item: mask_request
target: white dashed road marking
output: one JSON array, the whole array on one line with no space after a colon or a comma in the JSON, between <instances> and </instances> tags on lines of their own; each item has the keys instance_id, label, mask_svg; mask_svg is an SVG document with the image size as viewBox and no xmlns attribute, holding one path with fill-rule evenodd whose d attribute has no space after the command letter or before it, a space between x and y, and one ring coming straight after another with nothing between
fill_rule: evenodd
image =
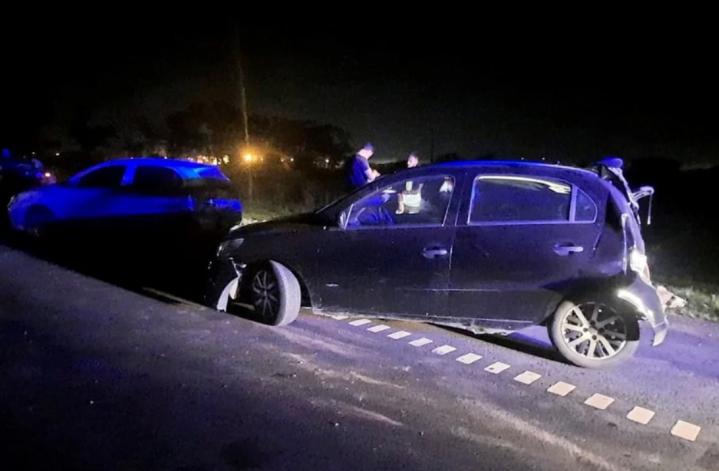
<instances>
[{"instance_id":1,"label":"white dashed road marking","mask_svg":"<svg viewBox=\"0 0 719 471\"><path fill-rule=\"evenodd\" d=\"M381 324L368 328L367 330L374 333L377 333L390 329L390 326L389 326Z\"/></svg>"},{"instance_id":2,"label":"white dashed road marking","mask_svg":"<svg viewBox=\"0 0 719 471\"><path fill-rule=\"evenodd\" d=\"M671 435L690 441L695 441L701 431L701 427L681 420L679 420L674 426L671 430Z\"/></svg>"},{"instance_id":3,"label":"white dashed road marking","mask_svg":"<svg viewBox=\"0 0 719 471\"><path fill-rule=\"evenodd\" d=\"M574 390L576 388L574 385L560 381L553 385L548 388L547 391L553 394L564 397Z\"/></svg>"},{"instance_id":4,"label":"white dashed road marking","mask_svg":"<svg viewBox=\"0 0 719 471\"><path fill-rule=\"evenodd\" d=\"M438 355L444 355L456 350L456 348L449 345L443 345L441 346L436 348L432 350L432 353L434 353Z\"/></svg>"},{"instance_id":5,"label":"white dashed road marking","mask_svg":"<svg viewBox=\"0 0 719 471\"><path fill-rule=\"evenodd\" d=\"M339 320L344 320L349 318L349 316L345 315L332 315L330 316L332 319Z\"/></svg>"},{"instance_id":6,"label":"white dashed road marking","mask_svg":"<svg viewBox=\"0 0 719 471\"><path fill-rule=\"evenodd\" d=\"M609 397L604 395L595 393L584 402L585 404L600 410L605 410L614 402L614 398Z\"/></svg>"},{"instance_id":7,"label":"white dashed road marking","mask_svg":"<svg viewBox=\"0 0 719 471\"><path fill-rule=\"evenodd\" d=\"M530 371L526 371L513 378L518 382L526 385L530 385L542 377L540 374Z\"/></svg>"},{"instance_id":8,"label":"white dashed road marking","mask_svg":"<svg viewBox=\"0 0 719 471\"><path fill-rule=\"evenodd\" d=\"M696 441L702 429L697 425L678 419L670 431L670 435L692 442ZM636 405L625 417L629 420L638 424L647 425L654 417L656 412ZM615 402L615 398L596 393L585 400L584 404L599 410L605 410ZM575 390L576 386L559 380L548 388L547 392L558 396L565 397ZM527 370L514 377L514 381L527 385L531 385L542 377L540 374ZM483 369L491 374L500 374L512 366L502 362L495 362ZM470 365L480 360L483 356L473 353L467 353L456 358L455 360L466 365ZM446 344L433 349L432 353L442 356L458 350L454 347ZM387 335L390 339L397 340L412 336L411 332L400 330ZM426 337L422 337L409 342L413 347L422 347L434 342ZM379 324L366 328L368 332L379 333L391 329L389 325ZM357 319L348 323L353 326L365 326L373 322L369 319ZM345 315L332 315L332 319L343 320L350 318Z\"/></svg>"},{"instance_id":9,"label":"white dashed road marking","mask_svg":"<svg viewBox=\"0 0 719 471\"><path fill-rule=\"evenodd\" d=\"M409 342L410 345L417 347L421 347L428 344L433 342L433 341L427 338L423 337L422 338Z\"/></svg>"},{"instance_id":10,"label":"white dashed road marking","mask_svg":"<svg viewBox=\"0 0 719 471\"><path fill-rule=\"evenodd\" d=\"M393 339L396 340L412 335L410 332L402 331L398 331L388 335L388 337Z\"/></svg>"},{"instance_id":11,"label":"white dashed road marking","mask_svg":"<svg viewBox=\"0 0 719 471\"><path fill-rule=\"evenodd\" d=\"M655 412L651 410L636 406L628 413L627 418L632 421L644 425L648 424L654 416Z\"/></svg>"},{"instance_id":12,"label":"white dashed road marking","mask_svg":"<svg viewBox=\"0 0 719 471\"><path fill-rule=\"evenodd\" d=\"M371 323L371 321L367 319L359 319L349 323L350 325L355 326L362 326Z\"/></svg>"},{"instance_id":13,"label":"white dashed road marking","mask_svg":"<svg viewBox=\"0 0 719 471\"><path fill-rule=\"evenodd\" d=\"M509 368L510 368L510 365L500 362L496 362L492 364L485 368L485 371L495 374L498 374L504 371Z\"/></svg>"},{"instance_id":14,"label":"white dashed road marking","mask_svg":"<svg viewBox=\"0 0 719 471\"><path fill-rule=\"evenodd\" d=\"M470 365L475 362L481 359L482 357L483 356L472 353L469 353L456 358L456 361L468 365Z\"/></svg>"}]
</instances>

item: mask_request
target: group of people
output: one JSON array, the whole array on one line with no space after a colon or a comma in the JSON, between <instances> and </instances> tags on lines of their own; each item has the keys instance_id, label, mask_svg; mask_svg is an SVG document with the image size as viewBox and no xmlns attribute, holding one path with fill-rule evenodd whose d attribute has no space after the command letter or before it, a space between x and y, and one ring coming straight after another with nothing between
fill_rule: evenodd
<instances>
[{"instance_id":1,"label":"group of people","mask_svg":"<svg viewBox=\"0 0 719 471\"><path fill-rule=\"evenodd\" d=\"M362 148L358 150L348 166L348 181L349 185L352 190L363 186L373 181L379 177L381 174L370 166L369 161L374 154L374 148L371 143L367 143ZM393 211L397 214L417 214L420 210L422 199L421 191L422 189L422 183L411 181L404 182L403 189L397 191L397 208ZM419 165L419 158L415 152L411 152L408 157L406 162L407 168L412 168ZM385 202L389 195L384 195Z\"/></svg>"},{"instance_id":2,"label":"group of people","mask_svg":"<svg viewBox=\"0 0 719 471\"><path fill-rule=\"evenodd\" d=\"M373 181L379 177L381 174L370 166L369 161L374 154L374 146L370 143L366 143L362 148L358 150L348 166L348 182L351 189L355 189ZM416 167L419 163L419 159L416 153L412 151L407 158L407 168Z\"/></svg>"}]
</instances>

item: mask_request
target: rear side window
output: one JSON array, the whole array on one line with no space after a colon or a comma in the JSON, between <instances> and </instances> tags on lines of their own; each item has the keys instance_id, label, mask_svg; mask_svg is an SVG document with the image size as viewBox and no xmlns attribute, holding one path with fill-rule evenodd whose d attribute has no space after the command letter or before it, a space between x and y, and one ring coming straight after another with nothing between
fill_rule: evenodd
<instances>
[{"instance_id":1,"label":"rear side window","mask_svg":"<svg viewBox=\"0 0 719 471\"><path fill-rule=\"evenodd\" d=\"M550 222L569 221L572 196L572 186L562 182L518 176L478 176L474 182L468 223Z\"/></svg>"},{"instance_id":2,"label":"rear side window","mask_svg":"<svg viewBox=\"0 0 719 471\"><path fill-rule=\"evenodd\" d=\"M180 188L183 182L180 176L173 170L165 167L149 166L141 166L136 169L132 186L137 189L150 192L157 193L171 192Z\"/></svg>"},{"instance_id":3,"label":"rear side window","mask_svg":"<svg viewBox=\"0 0 719 471\"><path fill-rule=\"evenodd\" d=\"M83 176L78 182L78 186L92 188L116 188L121 186L122 181L125 171L126 166L116 166L107 166L90 172Z\"/></svg>"},{"instance_id":4,"label":"rear side window","mask_svg":"<svg viewBox=\"0 0 719 471\"><path fill-rule=\"evenodd\" d=\"M583 191L577 187L577 193L575 207L575 221L580 222L595 222L597 215L597 207L593 200Z\"/></svg>"}]
</instances>

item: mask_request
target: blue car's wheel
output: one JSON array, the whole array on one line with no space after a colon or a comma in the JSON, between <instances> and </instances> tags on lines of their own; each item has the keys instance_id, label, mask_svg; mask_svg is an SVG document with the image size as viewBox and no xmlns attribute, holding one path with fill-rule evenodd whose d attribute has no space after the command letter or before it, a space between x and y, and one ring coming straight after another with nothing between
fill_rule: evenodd
<instances>
[{"instance_id":1,"label":"blue car's wheel","mask_svg":"<svg viewBox=\"0 0 719 471\"><path fill-rule=\"evenodd\" d=\"M46 235L48 226L53 219L53 215L50 210L42 206L32 206L27 212L25 220L25 229L28 234L34 238L39 239Z\"/></svg>"}]
</instances>

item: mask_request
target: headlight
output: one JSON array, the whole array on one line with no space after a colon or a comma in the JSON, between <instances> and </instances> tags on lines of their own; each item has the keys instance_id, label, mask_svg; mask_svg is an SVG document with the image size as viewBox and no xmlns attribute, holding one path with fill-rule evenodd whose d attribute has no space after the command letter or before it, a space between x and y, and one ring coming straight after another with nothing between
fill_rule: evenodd
<instances>
[{"instance_id":1,"label":"headlight","mask_svg":"<svg viewBox=\"0 0 719 471\"><path fill-rule=\"evenodd\" d=\"M647 256L639 251L637 248L633 248L630 253L629 259L629 263L631 270L643 277L646 281L650 282L650 274L648 264Z\"/></svg>"},{"instance_id":2,"label":"headlight","mask_svg":"<svg viewBox=\"0 0 719 471\"><path fill-rule=\"evenodd\" d=\"M243 244L244 240L243 238L236 238L234 239L226 240L219 245L217 251L216 256L219 257L223 255L233 251L238 248Z\"/></svg>"}]
</instances>

